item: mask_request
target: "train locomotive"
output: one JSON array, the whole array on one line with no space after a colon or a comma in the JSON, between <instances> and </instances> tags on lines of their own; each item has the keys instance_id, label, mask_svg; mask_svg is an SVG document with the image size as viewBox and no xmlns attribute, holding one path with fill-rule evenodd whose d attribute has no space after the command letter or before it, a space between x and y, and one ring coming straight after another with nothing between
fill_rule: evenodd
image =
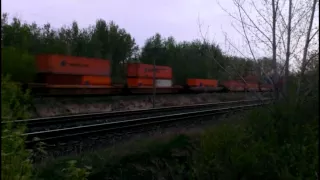
<instances>
[{"instance_id":1,"label":"train locomotive","mask_svg":"<svg viewBox=\"0 0 320 180\"><path fill-rule=\"evenodd\" d=\"M205 79L187 78L185 84L179 85L173 83L172 67L166 66L154 66L150 64L136 63L127 63L125 66L125 81L121 83L112 82L111 62L109 60L93 58L79 57L60 55L44 54L46 55L37 55L35 59L37 70L35 81L27 84L27 86L32 89L32 92L44 95L113 95L144 94L152 94L155 90L157 94L192 93L217 92L233 92L256 91L272 91L272 86L269 84L263 84L256 80L248 80L246 84L239 80L234 80L220 81L216 79Z\"/></svg>"}]
</instances>

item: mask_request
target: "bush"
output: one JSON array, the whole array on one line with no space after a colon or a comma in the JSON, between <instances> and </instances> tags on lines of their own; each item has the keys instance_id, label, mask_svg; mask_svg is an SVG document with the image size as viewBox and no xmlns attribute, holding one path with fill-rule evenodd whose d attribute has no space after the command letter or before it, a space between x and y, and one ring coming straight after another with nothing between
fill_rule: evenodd
<instances>
[{"instance_id":1,"label":"bush","mask_svg":"<svg viewBox=\"0 0 320 180\"><path fill-rule=\"evenodd\" d=\"M2 62L2 74L5 75L9 75L11 76L11 80L21 82L33 82L34 80L35 75L36 71L35 62L34 56L30 55L27 53L12 47L3 47L1 56Z\"/></svg>"},{"instance_id":2,"label":"bush","mask_svg":"<svg viewBox=\"0 0 320 180\"><path fill-rule=\"evenodd\" d=\"M192 149L189 137L181 135L161 142L153 141L144 141L140 143L138 142L131 144L127 147L119 147L113 150L95 152L75 157L62 158L56 159L52 162L47 162L38 168L38 178L43 179L70 179L69 175L74 174L74 177L82 178L87 176L87 179L120 179L118 180L127 179L137 180L144 179L156 179L160 178L169 179L177 179L180 177L188 177L188 170L191 164L188 160L191 156L190 154ZM83 175L89 164L92 169L89 174ZM70 162L76 163L77 169L74 163L71 169ZM125 151L130 148L130 153ZM82 177L80 177L80 172L82 172ZM68 172L64 169L70 169ZM77 158L77 162L73 160ZM77 171L79 175L75 175Z\"/></svg>"},{"instance_id":3,"label":"bush","mask_svg":"<svg viewBox=\"0 0 320 180\"><path fill-rule=\"evenodd\" d=\"M2 121L6 121L10 122L2 126L1 153L1 178L7 180L26 180L31 179L32 173L32 164L30 160L31 152L27 151L24 146L24 139L20 136L25 130L25 126L22 126L13 128L11 121L19 118L17 117L28 118L28 114L27 112L28 106L20 102L22 102L29 99L29 93L23 94L21 91L19 86L11 82L8 77L2 77L1 88L1 101Z\"/></svg>"},{"instance_id":4,"label":"bush","mask_svg":"<svg viewBox=\"0 0 320 180\"><path fill-rule=\"evenodd\" d=\"M317 153L318 134L317 124L318 118L318 104L313 100L302 104L286 103L277 105L269 110L263 109L254 111L247 116L244 124L227 124L213 129L207 132L202 136L200 148L195 162L195 178L198 179L292 179L315 179L318 166L318 151Z\"/></svg>"}]
</instances>

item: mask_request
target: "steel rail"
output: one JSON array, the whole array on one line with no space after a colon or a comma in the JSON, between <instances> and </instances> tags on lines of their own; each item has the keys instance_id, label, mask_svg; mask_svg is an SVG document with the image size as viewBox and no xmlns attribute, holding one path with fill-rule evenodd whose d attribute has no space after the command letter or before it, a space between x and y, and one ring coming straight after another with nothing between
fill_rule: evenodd
<instances>
[{"instance_id":1,"label":"steel rail","mask_svg":"<svg viewBox=\"0 0 320 180\"><path fill-rule=\"evenodd\" d=\"M211 108L230 105L241 104L248 104L256 102L261 102L261 100L251 100L231 101L215 103L198 104L194 105L180 106L174 106L168 107L156 108L137 110L121 111L105 112L85 114L81 114L64 116L60 116L41 118L18 120L12 121L12 123L17 124L26 124L29 128L47 126L61 124L75 123L79 122L104 120L113 118L122 117L141 115L151 115L155 113L168 113L176 111L185 110L190 110L204 108ZM272 101L270 99L263 99L262 102ZM2 121L2 125L11 122L9 121Z\"/></svg>"},{"instance_id":2,"label":"steel rail","mask_svg":"<svg viewBox=\"0 0 320 180\"><path fill-rule=\"evenodd\" d=\"M39 142L46 142L53 141L66 140L70 138L79 138L84 136L86 137L93 134L97 135L103 133L108 133L140 127L143 127L149 125L153 125L165 123L170 123L182 120L200 118L220 114L242 110L248 109L259 106L264 105L271 103L272 102L262 102L258 103L252 103L249 105L241 105L229 107L212 109L206 110L202 110L193 112L181 113L144 118L133 119L124 121L112 122L81 126L76 127L59 129L44 131L28 133L22 135L26 137L26 141L29 146L33 144L33 145Z\"/></svg>"}]
</instances>

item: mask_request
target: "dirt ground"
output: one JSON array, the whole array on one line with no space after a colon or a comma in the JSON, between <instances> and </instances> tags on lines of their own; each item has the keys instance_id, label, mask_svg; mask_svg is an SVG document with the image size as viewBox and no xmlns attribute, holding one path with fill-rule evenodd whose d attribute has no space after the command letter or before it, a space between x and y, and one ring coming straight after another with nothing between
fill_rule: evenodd
<instances>
[{"instance_id":1,"label":"dirt ground","mask_svg":"<svg viewBox=\"0 0 320 180\"><path fill-rule=\"evenodd\" d=\"M111 97L97 97L65 98L55 98L51 97L39 98L34 98L33 103L33 107L32 114L33 118L40 117L47 117L54 116L75 114L84 113L89 113L105 111L117 111L132 110L152 108L153 106L152 100L152 96L126 96L128 97L120 96L113 96ZM201 94L179 95L156 95L155 100L155 107L177 106L216 102L249 99L257 98L251 93L213 93L211 94Z\"/></svg>"}]
</instances>

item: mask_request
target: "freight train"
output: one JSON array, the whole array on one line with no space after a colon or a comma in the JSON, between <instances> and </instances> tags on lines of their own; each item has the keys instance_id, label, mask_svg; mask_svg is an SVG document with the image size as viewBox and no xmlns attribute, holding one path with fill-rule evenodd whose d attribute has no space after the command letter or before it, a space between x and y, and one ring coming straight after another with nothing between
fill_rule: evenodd
<instances>
[{"instance_id":1,"label":"freight train","mask_svg":"<svg viewBox=\"0 0 320 180\"><path fill-rule=\"evenodd\" d=\"M239 80L234 80L220 81L216 79L202 79L192 78L186 79L185 84L174 84L172 80L173 78L172 68L168 66L162 66L138 63L127 63L124 67L126 80L122 83L116 83L112 82L111 64L109 60L93 58L46 54L47 55L37 55L35 59L37 71L35 82L28 83L28 87L32 89L32 92L47 95L77 95L90 94L94 95L145 94L151 94L155 90L157 94L162 93L192 93L215 92L221 92L230 91L234 92L253 91L272 91L272 86L269 84L262 84L255 78L247 78L246 84Z\"/></svg>"}]
</instances>

